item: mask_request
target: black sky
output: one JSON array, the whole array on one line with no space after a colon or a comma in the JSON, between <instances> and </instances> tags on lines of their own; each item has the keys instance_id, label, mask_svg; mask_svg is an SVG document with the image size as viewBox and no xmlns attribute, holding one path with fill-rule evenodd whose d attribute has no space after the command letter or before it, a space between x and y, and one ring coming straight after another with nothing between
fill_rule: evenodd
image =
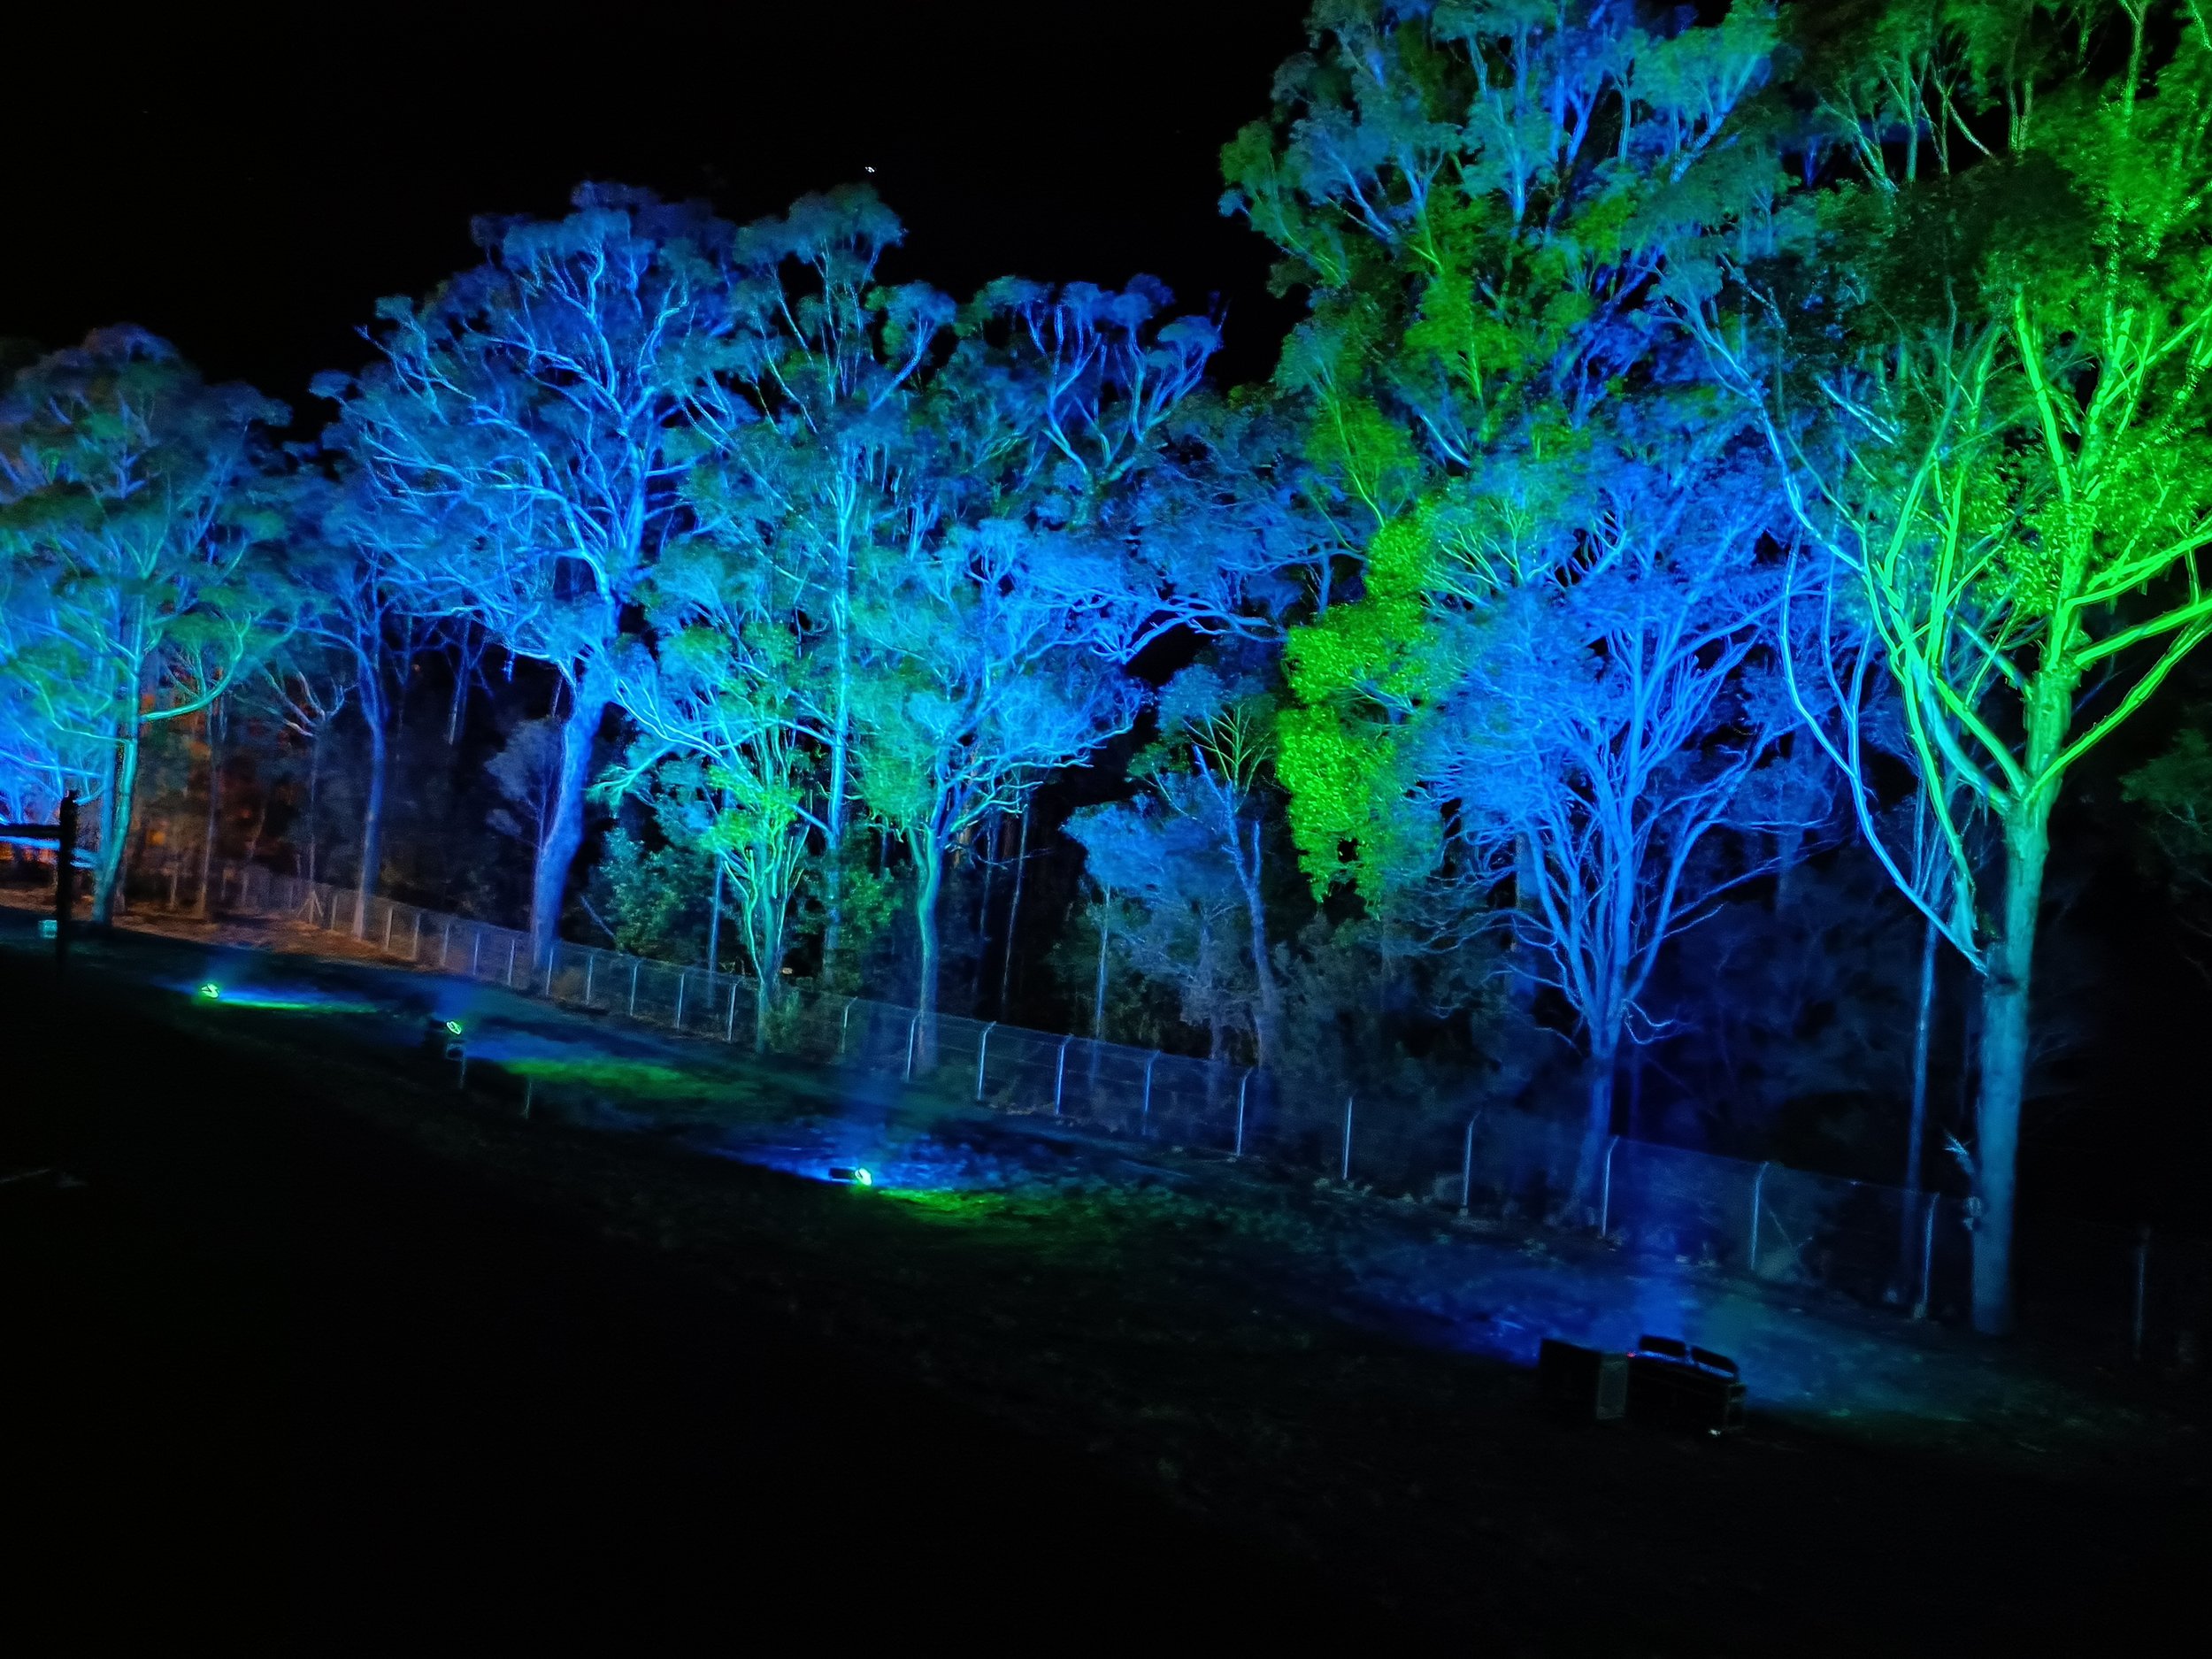
<instances>
[{"instance_id":1,"label":"black sky","mask_svg":"<svg viewBox=\"0 0 2212 1659\"><path fill-rule=\"evenodd\" d=\"M14 40L3 101L8 233L0 257L0 334L59 345L103 323L133 320L169 337L215 377L243 377L296 402L316 369L355 365L365 349L355 333L380 294L419 292L472 259L467 222L480 211L557 213L580 179L616 180L710 200L740 220L778 211L801 192L870 177L910 227L898 272L961 293L1001 273L1118 283L1147 270L1200 306L1217 292L1230 308L1230 376L1264 375L1290 309L1264 295L1267 249L1246 227L1217 216L1217 149L1241 122L1265 113L1273 66L1302 45L1305 0L838 4L731 4L707 17L621 5L595 7L595 24L553 27L554 8L410 14L393 9L303 8L284 22L185 18L148 29L89 4Z\"/></svg>"}]
</instances>

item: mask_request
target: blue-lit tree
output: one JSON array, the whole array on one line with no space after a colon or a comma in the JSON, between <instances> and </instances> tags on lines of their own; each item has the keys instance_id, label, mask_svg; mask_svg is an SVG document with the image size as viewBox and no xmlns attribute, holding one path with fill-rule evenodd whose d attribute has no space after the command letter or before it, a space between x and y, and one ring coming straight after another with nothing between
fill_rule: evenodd
<instances>
[{"instance_id":1,"label":"blue-lit tree","mask_svg":"<svg viewBox=\"0 0 2212 1659\"><path fill-rule=\"evenodd\" d=\"M358 376L321 376L315 390L342 405L327 441L354 462L419 605L479 629L511 657L546 664L560 685L562 741L556 805L532 877L532 932L540 953L553 939L571 865L581 844L593 752L613 695L609 659L622 634L624 615L667 538L686 519L680 488L692 454L685 414L708 374L709 342L729 331L729 227L695 208L664 204L642 192L589 184L577 191L574 212L560 221L479 220L473 230L487 262L446 282L420 304L401 298L380 303L379 362Z\"/></svg>"},{"instance_id":2,"label":"blue-lit tree","mask_svg":"<svg viewBox=\"0 0 2212 1659\"><path fill-rule=\"evenodd\" d=\"M1507 895L1525 969L1555 983L1576 1010L1590 1063L1579 1187L1610 1128L1613 1064L1663 941L1760 861L1748 839L1718 844L1784 725L1765 687L1764 630L1778 586L1762 565L1762 538L1781 516L1738 455L1742 419L1709 388L1653 288L1683 237L1676 188L1709 155L1727 150L1731 115L1763 83L1771 30L1749 15L1682 28L1647 28L1610 5L1357 0L1317 14L1317 50L1279 76L1277 119L1248 127L1224 153L1228 210L1242 213L1285 252L1277 280L1309 290L1311 311L1284 348L1276 384L1305 413L1308 497L1336 536L1329 581L1356 576L1358 595L1292 632L1279 767L1290 793L1292 828L1317 889L1348 882L1384 924L1448 949L1492 922Z\"/></svg>"},{"instance_id":3,"label":"blue-lit tree","mask_svg":"<svg viewBox=\"0 0 2212 1659\"><path fill-rule=\"evenodd\" d=\"M1272 751L1273 696L1257 674L1228 675L1203 664L1179 672L1164 689L1156 706L1161 738L1132 768L1147 787L1136 802L1086 810L1071 820L1067 832L1085 847L1090 872L1102 886L1144 906L1142 921L1126 932L1124 953L1142 972L1177 984L1186 1018L1211 1031L1217 1051L1225 1026L1249 1031L1256 1065L1274 1062L1280 1004L1267 917L1265 848Z\"/></svg>"},{"instance_id":4,"label":"blue-lit tree","mask_svg":"<svg viewBox=\"0 0 2212 1659\"><path fill-rule=\"evenodd\" d=\"M94 332L82 346L55 353L22 371L0 409L0 551L11 565L10 589L44 596L11 611L25 665L42 679L65 675L77 684L39 697L40 718L55 720L54 751L81 765L85 743L102 744L105 775L94 891L95 921L109 921L124 880L142 741L150 726L200 714L254 672L289 629L297 595L274 550L285 523L268 432L287 420L287 410L242 385L211 386L165 342L141 330L121 327Z\"/></svg>"},{"instance_id":5,"label":"blue-lit tree","mask_svg":"<svg viewBox=\"0 0 2212 1659\"><path fill-rule=\"evenodd\" d=\"M306 548L301 573L314 598L300 617L300 643L328 652L362 721L367 742L366 773L359 832L359 865L353 926L356 939L367 937L369 904L380 878L390 753L402 700L418 662L436 647L435 626L426 613L437 601L419 590L410 547L387 539L405 522L382 511L382 503L351 476L334 484L312 476L296 484L297 534Z\"/></svg>"},{"instance_id":6,"label":"blue-lit tree","mask_svg":"<svg viewBox=\"0 0 2212 1659\"><path fill-rule=\"evenodd\" d=\"M855 615L879 596L902 552L933 530L944 495L924 437L922 403L955 313L951 300L922 285L890 286L876 274L883 256L903 234L895 217L865 188L849 188L798 201L787 215L746 226L734 239L731 326L710 355L714 373L695 389L685 495L701 545L657 595L655 610L668 628L721 626L752 640L728 665L745 706L761 692L759 643L764 630L782 630L791 656L774 669L776 721L820 756L821 780L812 810L818 820L826 975L846 973L842 881L856 788L856 703L872 661ZM730 733L698 673L705 662L695 652L684 672L687 701L729 760ZM657 730L674 741L667 719L685 723L664 699L657 703ZM781 929L757 935L780 963ZM763 870L785 867L779 854Z\"/></svg>"}]
</instances>

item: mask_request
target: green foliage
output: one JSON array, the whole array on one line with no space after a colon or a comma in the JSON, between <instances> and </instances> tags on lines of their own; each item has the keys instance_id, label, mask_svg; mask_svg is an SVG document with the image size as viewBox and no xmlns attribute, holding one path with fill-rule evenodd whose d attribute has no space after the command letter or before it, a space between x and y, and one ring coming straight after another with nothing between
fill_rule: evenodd
<instances>
[{"instance_id":1,"label":"green foliage","mask_svg":"<svg viewBox=\"0 0 2212 1659\"><path fill-rule=\"evenodd\" d=\"M711 867L697 850L672 844L649 849L642 840L618 826L609 832L592 878L592 909L611 932L615 948L626 953L684 962L699 960L704 947L703 907L712 884Z\"/></svg>"}]
</instances>

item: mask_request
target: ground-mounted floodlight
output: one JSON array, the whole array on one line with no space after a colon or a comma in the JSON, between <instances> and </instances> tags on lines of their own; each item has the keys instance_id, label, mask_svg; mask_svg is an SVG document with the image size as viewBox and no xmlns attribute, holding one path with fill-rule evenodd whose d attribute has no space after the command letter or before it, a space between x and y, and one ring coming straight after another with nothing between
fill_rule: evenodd
<instances>
[{"instance_id":1,"label":"ground-mounted floodlight","mask_svg":"<svg viewBox=\"0 0 2212 1659\"><path fill-rule=\"evenodd\" d=\"M197 988L197 995L205 1000L212 1001L219 1000L221 995L221 988L217 982L211 980L202 983Z\"/></svg>"},{"instance_id":2,"label":"ground-mounted floodlight","mask_svg":"<svg viewBox=\"0 0 2212 1659\"><path fill-rule=\"evenodd\" d=\"M828 1172L828 1178L833 1181L868 1187L875 1185L872 1172L865 1167L856 1166L832 1166Z\"/></svg>"},{"instance_id":3,"label":"ground-mounted floodlight","mask_svg":"<svg viewBox=\"0 0 2212 1659\"><path fill-rule=\"evenodd\" d=\"M59 924L57 918L50 917L40 919L39 931L41 939L47 941L57 940L59 933Z\"/></svg>"}]
</instances>

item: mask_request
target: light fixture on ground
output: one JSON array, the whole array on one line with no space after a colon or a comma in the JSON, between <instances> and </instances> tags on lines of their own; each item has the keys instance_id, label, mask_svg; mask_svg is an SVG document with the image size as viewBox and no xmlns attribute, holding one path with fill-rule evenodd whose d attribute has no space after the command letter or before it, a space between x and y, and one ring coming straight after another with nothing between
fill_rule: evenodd
<instances>
[{"instance_id":1,"label":"light fixture on ground","mask_svg":"<svg viewBox=\"0 0 2212 1659\"><path fill-rule=\"evenodd\" d=\"M832 1166L828 1171L829 1179L833 1181L864 1187L872 1187L875 1184L872 1173L865 1166Z\"/></svg>"}]
</instances>

